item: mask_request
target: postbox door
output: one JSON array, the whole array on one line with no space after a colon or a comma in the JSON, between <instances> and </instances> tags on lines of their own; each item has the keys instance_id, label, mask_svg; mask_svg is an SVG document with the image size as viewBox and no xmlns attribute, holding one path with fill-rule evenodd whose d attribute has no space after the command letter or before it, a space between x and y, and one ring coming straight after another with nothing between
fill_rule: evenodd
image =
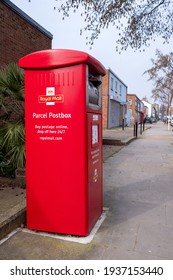
<instances>
[{"instance_id":1,"label":"postbox door","mask_svg":"<svg viewBox=\"0 0 173 280\"><path fill-rule=\"evenodd\" d=\"M101 114L99 114L87 113L88 131L88 212L89 224L89 228L92 228L100 216L102 212L103 203L102 202L102 196L103 198L102 189L102 135L102 118Z\"/></svg>"}]
</instances>

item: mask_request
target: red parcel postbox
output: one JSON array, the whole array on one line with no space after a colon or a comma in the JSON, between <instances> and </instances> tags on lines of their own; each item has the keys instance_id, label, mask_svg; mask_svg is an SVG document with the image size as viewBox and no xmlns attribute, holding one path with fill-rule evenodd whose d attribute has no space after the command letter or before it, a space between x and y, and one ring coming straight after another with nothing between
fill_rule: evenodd
<instances>
[{"instance_id":1,"label":"red parcel postbox","mask_svg":"<svg viewBox=\"0 0 173 280\"><path fill-rule=\"evenodd\" d=\"M93 57L84 52L72 50L52 49L29 54L19 60L19 66L24 69L25 81L25 113L26 135L26 181L27 203L27 227L31 229L36 230L83 236L88 235L102 213L102 122L101 99L101 76L105 75L105 69L101 63Z\"/></svg>"}]
</instances>

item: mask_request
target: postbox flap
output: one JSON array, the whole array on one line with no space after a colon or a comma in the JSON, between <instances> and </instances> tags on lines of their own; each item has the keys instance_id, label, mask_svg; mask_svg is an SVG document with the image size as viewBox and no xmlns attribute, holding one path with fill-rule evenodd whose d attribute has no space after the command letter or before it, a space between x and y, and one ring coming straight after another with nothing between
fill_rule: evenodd
<instances>
[{"instance_id":1,"label":"postbox flap","mask_svg":"<svg viewBox=\"0 0 173 280\"><path fill-rule=\"evenodd\" d=\"M50 49L48 50L44 50L32 53L25 56L19 60L19 66L24 69L47 69L58 68L80 64L87 64L89 67L92 74L98 74L103 76L106 74L106 70L104 66L96 59L87 53L85 52L75 50L63 49Z\"/></svg>"}]
</instances>

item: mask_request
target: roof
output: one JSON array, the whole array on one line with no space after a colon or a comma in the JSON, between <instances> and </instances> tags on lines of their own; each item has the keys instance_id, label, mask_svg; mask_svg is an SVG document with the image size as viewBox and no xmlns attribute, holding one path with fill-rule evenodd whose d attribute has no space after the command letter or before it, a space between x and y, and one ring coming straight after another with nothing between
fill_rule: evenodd
<instances>
[{"instance_id":1,"label":"roof","mask_svg":"<svg viewBox=\"0 0 173 280\"><path fill-rule=\"evenodd\" d=\"M133 96L137 98L139 100L137 101L143 102L143 100L142 100L135 94L127 93L127 97Z\"/></svg>"},{"instance_id":2,"label":"roof","mask_svg":"<svg viewBox=\"0 0 173 280\"><path fill-rule=\"evenodd\" d=\"M15 5L10 1L8 0L1 0L1 4L2 3L5 5L15 13L26 21L41 32L45 35L51 39L53 39L53 35L43 27L35 21L29 16Z\"/></svg>"},{"instance_id":3,"label":"roof","mask_svg":"<svg viewBox=\"0 0 173 280\"><path fill-rule=\"evenodd\" d=\"M127 88L129 87L115 74L111 68L106 69L113 74L111 75L113 75Z\"/></svg>"}]
</instances>

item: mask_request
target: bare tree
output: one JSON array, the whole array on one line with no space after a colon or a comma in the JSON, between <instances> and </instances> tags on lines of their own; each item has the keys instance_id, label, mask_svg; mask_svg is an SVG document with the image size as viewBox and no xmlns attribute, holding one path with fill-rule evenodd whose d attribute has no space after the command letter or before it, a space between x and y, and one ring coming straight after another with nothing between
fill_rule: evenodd
<instances>
[{"instance_id":1,"label":"bare tree","mask_svg":"<svg viewBox=\"0 0 173 280\"><path fill-rule=\"evenodd\" d=\"M139 49L143 46L148 46L150 41L155 39L158 35L163 38L163 43L168 42L173 32L173 1L169 0L104 0L55 0L58 4L53 8L59 11L64 19L69 16L71 11L75 12L82 7L83 12L80 15L85 18L86 26L81 32L86 31L90 31L90 35L87 42L92 45L95 39L97 39L102 29L107 28L111 25L115 25L115 35L118 35L117 46L117 50L125 50L129 46L135 49Z\"/></svg>"},{"instance_id":2,"label":"bare tree","mask_svg":"<svg viewBox=\"0 0 173 280\"><path fill-rule=\"evenodd\" d=\"M144 72L144 73L149 75L149 80L155 81L154 82L154 88L152 91L152 97L156 100L160 100L167 108L167 115L170 115L171 106L173 99L173 52L172 52L168 54L164 55L158 50L156 50L156 57L157 57L154 61L154 59L151 60L153 65L154 66Z\"/></svg>"},{"instance_id":3,"label":"bare tree","mask_svg":"<svg viewBox=\"0 0 173 280\"><path fill-rule=\"evenodd\" d=\"M153 65L150 69L147 70L143 73L149 75L149 80L153 80L154 82L154 88L152 92L152 96L155 100L159 100L163 103L167 104L169 99L170 106L171 105L173 98L173 52L172 52L168 54L164 55L157 49L156 52L156 57L157 57L154 61L154 59L151 60Z\"/></svg>"}]
</instances>

